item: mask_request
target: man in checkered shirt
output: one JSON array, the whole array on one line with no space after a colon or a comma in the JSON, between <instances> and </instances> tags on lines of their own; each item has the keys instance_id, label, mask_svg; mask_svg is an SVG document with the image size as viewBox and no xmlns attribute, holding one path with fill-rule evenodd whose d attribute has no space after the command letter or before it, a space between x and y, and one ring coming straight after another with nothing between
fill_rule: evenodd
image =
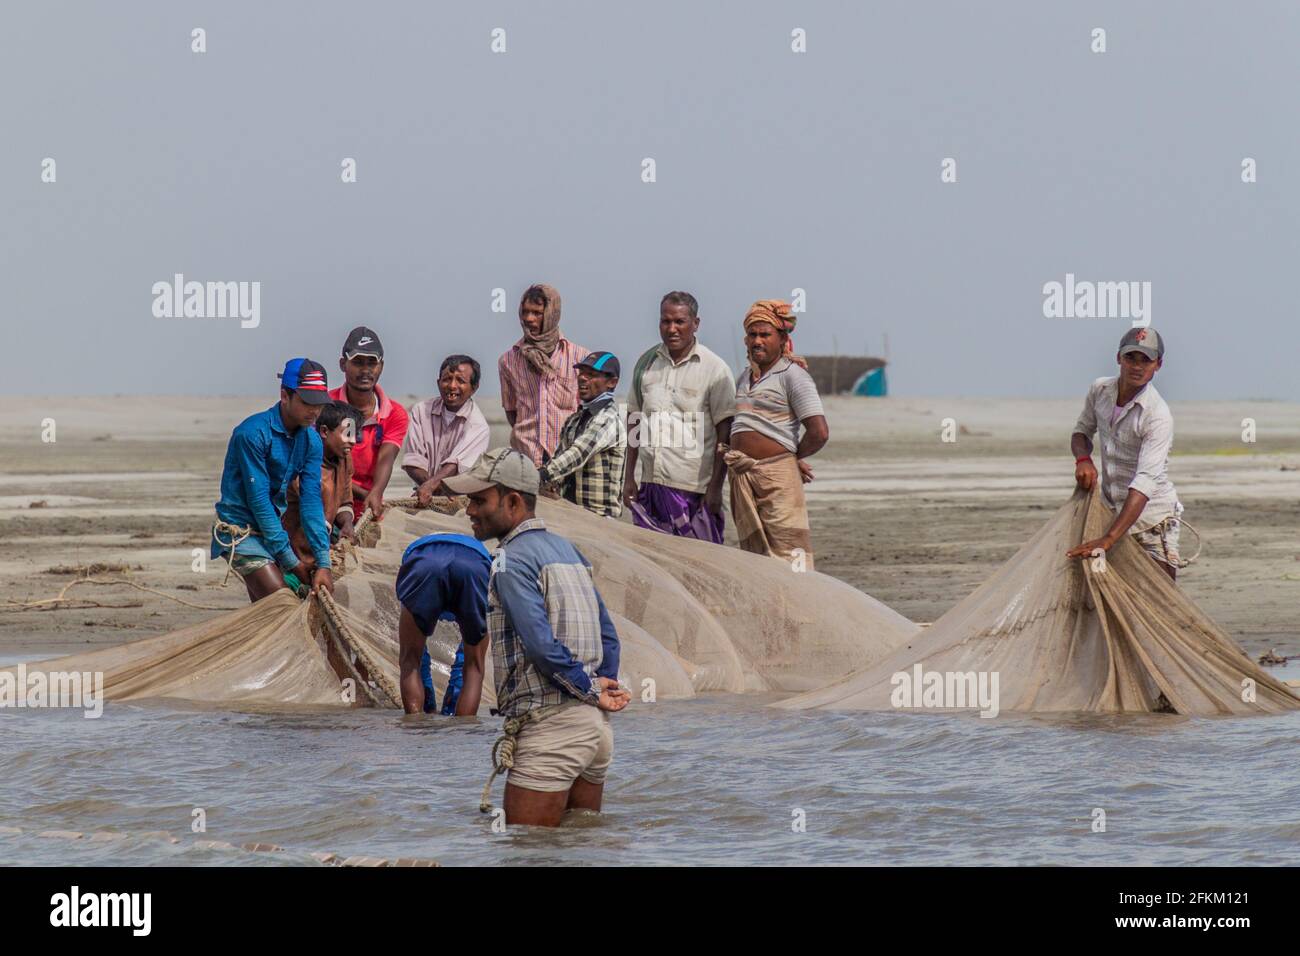
<instances>
[{"instance_id":1,"label":"man in checkered shirt","mask_svg":"<svg viewBox=\"0 0 1300 956\"><path fill-rule=\"evenodd\" d=\"M568 809L601 810L605 777L613 755L613 734L607 714L624 709L631 697L618 683L620 639L594 583L590 564L570 541L550 532L534 512L540 477L530 458L516 450L502 447L485 453L470 471L443 480L452 493L469 495L468 514L475 539L500 539L489 578L487 628L496 686L497 713L506 718L527 718L517 737L503 804L507 823L556 826ZM463 695L475 695L484 678L484 655L476 649L466 652Z\"/></svg>"},{"instance_id":2,"label":"man in checkered shirt","mask_svg":"<svg viewBox=\"0 0 1300 956\"><path fill-rule=\"evenodd\" d=\"M1167 404L1150 382L1162 364L1165 345L1163 338L1154 328L1131 328L1122 338L1116 358L1120 375L1097 379L1091 387L1071 438L1077 486L1089 491L1099 482L1098 471L1092 460L1094 433L1098 438L1102 465L1100 481L1102 499L1117 514L1104 535L1068 551L1067 556L1085 558L1108 550L1126 534L1131 534L1173 580L1179 566L1179 516L1183 509L1166 471L1173 438L1173 418Z\"/></svg>"},{"instance_id":3,"label":"man in checkered shirt","mask_svg":"<svg viewBox=\"0 0 1300 956\"><path fill-rule=\"evenodd\" d=\"M543 486L557 487L564 498L602 516L618 517L622 510L621 490L627 441L626 424L614 400L614 390L619 382L620 366L617 357L607 351L591 352L576 365L580 406L565 422L554 454L546 457L539 474Z\"/></svg>"}]
</instances>

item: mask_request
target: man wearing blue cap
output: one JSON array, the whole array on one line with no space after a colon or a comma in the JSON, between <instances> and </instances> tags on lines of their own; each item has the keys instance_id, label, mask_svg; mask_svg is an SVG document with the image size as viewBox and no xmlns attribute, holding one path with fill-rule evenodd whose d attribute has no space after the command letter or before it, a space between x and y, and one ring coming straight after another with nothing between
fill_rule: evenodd
<instances>
[{"instance_id":1,"label":"man wearing blue cap","mask_svg":"<svg viewBox=\"0 0 1300 956\"><path fill-rule=\"evenodd\" d=\"M314 424L323 406L330 403L324 367L308 358L293 358L286 365L281 375L280 403L245 419L232 433L225 457L210 556L226 558L229 570L240 574L253 603L281 588L307 584L308 570L299 559L282 524L289 483L298 478L300 491L300 519L316 564L310 582L313 591L320 586L332 592L328 529L320 492L323 446Z\"/></svg>"},{"instance_id":2,"label":"man wearing blue cap","mask_svg":"<svg viewBox=\"0 0 1300 956\"><path fill-rule=\"evenodd\" d=\"M575 365L580 407L565 420L555 452L550 455L543 454L544 463L538 472L542 485L559 492L562 497L598 515L617 518L622 512L622 481L627 442L626 423L614 400L614 390L617 386L621 370L617 357L605 350L588 354Z\"/></svg>"},{"instance_id":3,"label":"man wearing blue cap","mask_svg":"<svg viewBox=\"0 0 1300 956\"><path fill-rule=\"evenodd\" d=\"M1116 358L1120 375L1097 379L1092 385L1071 438L1077 486L1089 491L1099 482L1098 471L1092 460L1094 432L1098 435L1102 463L1100 485L1102 498L1117 515L1104 535L1066 552L1069 557L1087 558L1099 551L1107 551L1128 532L1173 580L1179 567L1179 516L1183 509L1166 471L1173 438L1173 418L1167 404L1151 383L1156 371L1162 367L1165 342L1155 328L1131 328L1122 338Z\"/></svg>"}]
</instances>

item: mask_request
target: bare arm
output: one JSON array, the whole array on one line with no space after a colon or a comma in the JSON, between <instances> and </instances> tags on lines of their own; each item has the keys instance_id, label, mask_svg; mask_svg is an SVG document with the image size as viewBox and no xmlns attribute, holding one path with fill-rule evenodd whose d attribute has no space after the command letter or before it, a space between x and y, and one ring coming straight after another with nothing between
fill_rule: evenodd
<instances>
[{"instance_id":1,"label":"bare arm","mask_svg":"<svg viewBox=\"0 0 1300 956\"><path fill-rule=\"evenodd\" d=\"M1090 491L1096 483L1097 477L1096 467L1092 462L1090 457L1093 451L1093 444L1090 437L1080 432L1074 432L1071 437L1071 450L1076 462L1075 476L1078 487L1086 491Z\"/></svg>"},{"instance_id":2,"label":"bare arm","mask_svg":"<svg viewBox=\"0 0 1300 956\"><path fill-rule=\"evenodd\" d=\"M505 413L508 424L513 428L516 422L517 411L513 410L507 410Z\"/></svg>"},{"instance_id":3,"label":"bare arm","mask_svg":"<svg viewBox=\"0 0 1300 956\"><path fill-rule=\"evenodd\" d=\"M715 450L714 462L709 484L705 493L705 505L713 514L720 514L722 510L722 487L728 473L721 450ZM727 418L716 424L715 428L717 444L730 444L732 418Z\"/></svg>"},{"instance_id":4,"label":"bare arm","mask_svg":"<svg viewBox=\"0 0 1300 956\"><path fill-rule=\"evenodd\" d=\"M1067 552L1067 557L1089 557L1097 550L1108 551L1126 534L1142 513L1148 501L1147 496L1135 489L1130 488L1120 512L1115 518L1104 535L1100 538L1085 542Z\"/></svg>"},{"instance_id":5,"label":"bare arm","mask_svg":"<svg viewBox=\"0 0 1300 956\"><path fill-rule=\"evenodd\" d=\"M404 712L408 714L422 714L425 700L425 692L419 666L426 644L425 637L409 611L403 606L399 620L399 683Z\"/></svg>"},{"instance_id":6,"label":"bare arm","mask_svg":"<svg viewBox=\"0 0 1300 956\"><path fill-rule=\"evenodd\" d=\"M803 419L804 433L796 450L796 457L802 460L815 454L822 449L828 440L829 434L828 425L824 414Z\"/></svg>"},{"instance_id":7,"label":"bare arm","mask_svg":"<svg viewBox=\"0 0 1300 956\"><path fill-rule=\"evenodd\" d=\"M423 484L429 479L429 472L424 468L416 466L403 466L404 471L417 487Z\"/></svg>"},{"instance_id":8,"label":"bare arm","mask_svg":"<svg viewBox=\"0 0 1300 956\"><path fill-rule=\"evenodd\" d=\"M379 448L376 455L373 473L373 484L371 489L365 496L365 506L370 508L376 520L381 519L383 512L383 496L391 477L393 467L400 449L398 445L386 442Z\"/></svg>"},{"instance_id":9,"label":"bare arm","mask_svg":"<svg viewBox=\"0 0 1300 956\"><path fill-rule=\"evenodd\" d=\"M641 412L630 412L627 421L627 428L628 442L626 449L623 492L623 504L629 507L635 499L637 492L637 485L636 480L639 449L639 424L641 416ZM633 423L633 416L637 417L637 422Z\"/></svg>"},{"instance_id":10,"label":"bare arm","mask_svg":"<svg viewBox=\"0 0 1300 956\"><path fill-rule=\"evenodd\" d=\"M477 714L480 703L485 671L486 654L490 640L486 636L476 645L464 644L464 664L462 689L458 699L455 716L472 716Z\"/></svg>"}]
</instances>

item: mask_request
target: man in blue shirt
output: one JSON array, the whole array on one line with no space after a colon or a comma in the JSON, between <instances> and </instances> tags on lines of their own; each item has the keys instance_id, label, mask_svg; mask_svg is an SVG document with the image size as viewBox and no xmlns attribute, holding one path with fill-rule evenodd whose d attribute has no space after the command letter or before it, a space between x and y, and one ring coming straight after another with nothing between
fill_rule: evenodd
<instances>
[{"instance_id":1,"label":"man in blue shirt","mask_svg":"<svg viewBox=\"0 0 1300 956\"><path fill-rule=\"evenodd\" d=\"M309 578L312 590L322 586L332 592L328 525L325 519L320 490L323 444L313 425L323 405L330 403L324 367L306 358L290 359L281 375L280 403L243 421L234 429L226 451L210 555L227 559L230 569L240 574L253 603L280 589L308 583L309 570L297 556L280 519L287 507L287 488L295 477L299 479L301 524L310 546L316 568Z\"/></svg>"},{"instance_id":2,"label":"man in blue shirt","mask_svg":"<svg viewBox=\"0 0 1300 956\"><path fill-rule=\"evenodd\" d=\"M487 592L491 558L486 548L474 538L454 533L434 533L417 539L406 548L396 580L396 593L402 608L399 624L400 687L405 713L435 712L436 701L426 640L440 619L457 621L462 637L451 672L441 714L463 716L476 714L480 703L481 681L462 693L466 643L480 672L488 644L482 640L486 632Z\"/></svg>"},{"instance_id":3,"label":"man in blue shirt","mask_svg":"<svg viewBox=\"0 0 1300 956\"><path fill-rule=\"evenodd\" d=\"M568 809L600 810L606 773L613 757L613 736L607 713L623 710L631 696L618 683L619 639L607 609L595 587L590 564L569 541L549 531L534 512L540 477L532 460L514 449L500 448L485 453L470 471L443 480L452 493L469 495L468 514L475 539L499 538L501 547L493 561L489 580L487 625L496 686L497 712L507 719L507 736L515 736L513 759L505 789L504 808L507 823L557 826ZM483 682L481 655L466 654L464 695ZM481 642L465 634L467 646Z\"/></svg>"}]
</instances>

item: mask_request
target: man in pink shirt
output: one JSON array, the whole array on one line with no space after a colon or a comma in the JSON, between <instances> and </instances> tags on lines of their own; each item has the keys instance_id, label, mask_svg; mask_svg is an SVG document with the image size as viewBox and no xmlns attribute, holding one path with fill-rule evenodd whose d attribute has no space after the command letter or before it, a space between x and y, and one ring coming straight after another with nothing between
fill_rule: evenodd
<instances>
[{"instance_id":1,"label":"man in pink shirt","mask_svg":"<svg viewBox=\"0 0 1300 956\"><path fill-rule=\"evenodd\" d=\"M472 397L480 383L480 364L468 355L455 354L442 361L438 383L439 395L414 405L411 410L402 468L416 484L416 494L421 504L428 505L432 496L451 494L442 487L443 479L468 471L489 446L490 430L487 421Z\"/></svg>"},{"instance_id":2,"label":"man in pink shirt","mask_svg":"<svg viewBox=\"0 0 1300 956\"><path fill-rule=\"evenodd\" d=\"M498 359L502 405L512 429L511 446L528 457L539 467L543 464L543 453L554 454L565 420L578 408L576 365L591 351L567 340L560 333L561 300L558 291L547 285L537 283L524 292L519 308L519 319L524 336Z\"/></svg>"},{"instance_id":3,"label":"man in pink shirt","mask_svg":"<svg viewBox=\"0 0 1300 956\"><path fill-rule=\"evenodd\" d=\"M407 431L408 415L399 403L389 400L377 383L383 369L383 348L376 334L366 326L352 329L345 342L339 366L345 377L345 384L329 392L331 398L348 403L360 411L364 419L362 434L358 435L351 455L354 469L352 506L356 519L369 507L377 520L383 516L382 498Z\"/></svg>"}]
</instances>

